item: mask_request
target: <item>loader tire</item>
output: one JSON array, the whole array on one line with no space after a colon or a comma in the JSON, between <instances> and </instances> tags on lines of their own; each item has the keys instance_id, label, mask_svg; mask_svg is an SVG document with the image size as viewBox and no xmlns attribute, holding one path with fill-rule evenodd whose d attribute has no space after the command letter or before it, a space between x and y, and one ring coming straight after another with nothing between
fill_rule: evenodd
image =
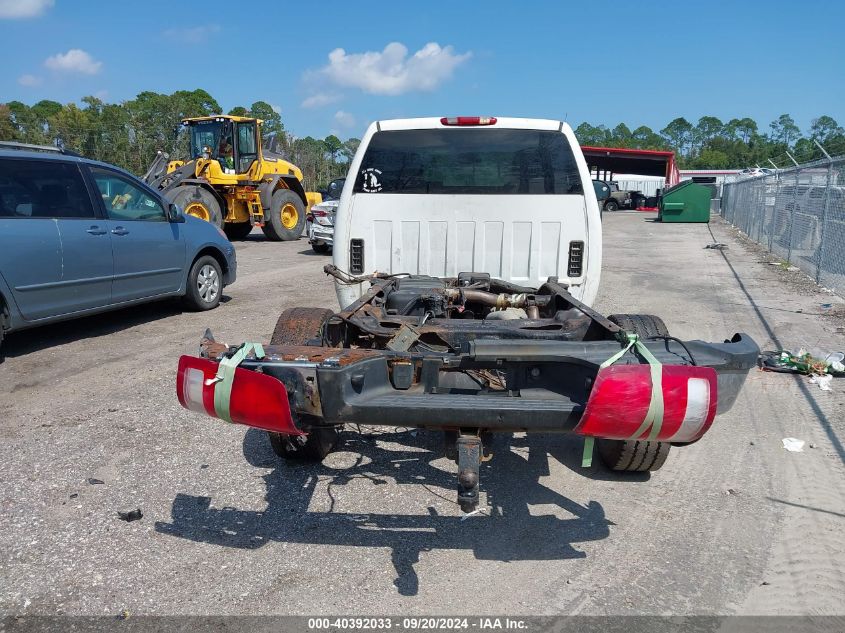
<instances>
[{"instance_id":1,"label":"loader tire","mask_svg":"<svg viewBox=\"0 0 845 633\"><path fill-rule=\"evenodd\" d=\"M165 193L165 198L170 202L179 206L185 214L200 218L220 228L223 228L223 214L220 203L213 193L202 187L194 185L183 185Z\"/></svg>"},{"instance_id":2,"label":"loader tire","mask_svg":"<svg viewBox=\"0 0 845 633\"><path fill-rule=\"evenodd\" d=\"M322 338L322 328L325 322L334 314L333 310L322 308L308 308L299 307L288 309L282 312L278 319L270 341L271 345L304 345L310 340Z\"/></svg>"},{"instance_id":3,"label":"loader tire","mask_svg":"<svg viewBox=\"0 0 845 633\"><path fill-rule=\"evenodd\" d=\"M230 241L245 239L251 232L253 227L250 222L243 222L241 223L228 223L224 225L224 231Z\"/></svg>"},{"instance_id":4,"label":"loader tire","mask_svg":"<svg viewBox=\"0 0 845 633\"><path fill-rule=\"evenodd\" d=\"M599 455L606 466L614 471L637 472L656 471L664 465L671 447L671 443L645 440L617 440L597 438L596 445ZM609 315L607 319L626 330L636 334L643 339L654 336L669 336L668 329L662 319L654 315L623 314Z\"/></svg>"},{"instance_id":5,"label":"loader tire","mask_svg":"<svg viewBox=\"0 0 845 633\"><path fill-rule=\"evenodd\" d=\"M306 212L304 203L295 192L286 189L279 189L273 194L269 211L265 213L265 222L263 228L264 233L269 241L288 241L297 240L303 233L306 220Z\"/></svg>"}]
</instances>

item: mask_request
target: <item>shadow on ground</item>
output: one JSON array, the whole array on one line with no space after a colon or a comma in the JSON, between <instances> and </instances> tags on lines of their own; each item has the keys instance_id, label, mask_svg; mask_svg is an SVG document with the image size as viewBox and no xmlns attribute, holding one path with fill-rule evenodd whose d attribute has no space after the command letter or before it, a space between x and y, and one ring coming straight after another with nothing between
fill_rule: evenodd
<instances>
[{"instance_id":1,"label":"shadow on ground","mask_svg":"<svg viewBox=\"0 0 845 633\"><path fill-rule=\"evenodd\" d=\"M477 559L504 561L531 560L561 560L586 557L573 544L607 538L611 524L598 501L581 505L541 484L540 478L549 474L548 435L523 438L498 437L493 461L482 465L481 479L491 517L472 517L463 522L461 516L439 514L432 505L420 514L353 514L335 511L337 489L357 479L368 479L374 487L369 494L379 495L378 486L414 484L424 486L432 493L454 503L456 479L451 463L441 456L440 434L422 432L342 433L343 450L357 456L353 466L339 469L322 464L282 463L272 452L265 434L250 428L244 437L244 455L254 466L276 468L264 476L267 506L264 511L213 508L209 497L178 494L173 502L170 522L157 522L155 528L158 532L200 542L235 548L259 548L271 541L323 545L389 548L396 573L394 584L402 595L417 595L421 580L414 569L421 552L433 550L472 550ZM580 461L580 443L554 441L554 452L568 462ZM572 516L566 519L553 515L532 515L528 506L554 504ZM315 495L328 495L329 510L320 512L308 511ZM585 474L589 476L611 476L596 465Z\"/></svg>"},{"instance_id":2,"label":"shadow on ground","mask_svg":"<svg viewBox=\"0 0 845 633\"><path fill-rule=\"evenodd\" d=\"M2 357L17 357L48 348L86 339L99 337L119 332L140 325L183 313L185 310L180 299L166 299L138 305L94 315L18 331L11 333L3 343ZM221 303L228 303L232 298L224 294L221 298Z\"/></svg>"}]
</instances>

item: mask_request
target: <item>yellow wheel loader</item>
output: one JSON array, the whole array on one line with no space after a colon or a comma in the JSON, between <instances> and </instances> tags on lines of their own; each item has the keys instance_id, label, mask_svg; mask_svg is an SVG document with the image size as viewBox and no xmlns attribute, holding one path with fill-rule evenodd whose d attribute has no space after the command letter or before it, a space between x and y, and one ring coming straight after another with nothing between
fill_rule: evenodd
<instances>
[{"instance_id":1,"label":"yellow wheel loader","mask_svg":"<svg viewBox=\"0 0 845 633\"><path fill-rule=\"evenodd\" d=\"M268 239L273 241L294 240L302 236L307 212L311 206L322 201L320 193L304 191L302 170L279 156L265 157L262 147L261 119L223 115L183 119L182 123L190 131L190 158L186 160L171 160L168 154L160 151L143 178L149 185L163 192L165 198L181 207L185 213L200 218L223 228L230 239L244 239L255 226L260 226Z\"/></svg>"}]
</instances>

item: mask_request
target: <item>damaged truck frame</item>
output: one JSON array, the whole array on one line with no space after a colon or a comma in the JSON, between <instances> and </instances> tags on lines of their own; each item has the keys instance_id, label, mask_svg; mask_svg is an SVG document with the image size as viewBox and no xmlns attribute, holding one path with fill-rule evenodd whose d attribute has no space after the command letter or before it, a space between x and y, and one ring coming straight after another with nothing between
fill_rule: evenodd
<instances>
[{"instance_id":1,"label":"damaged truck frame","mask_svg":"<svg viewBox=\"0 0 845 633\"><path fill-rule=\"evenodd\" d=\"M178 390L181 403L188 408L269 431L272 447L280 457L320 460L331 451L343 424L419 427L445 432L446 452L458 460L458 500L463 511L472 511L478 503L479 468L490 432L573 432L596 438L599 455L611 469L623 471L658 470L672 447L696 442L708 429L717 413L730 409L759 351L749 336L738 334L724 343L684 342L670 336L660 318L644 315L613 315L606 319L575 299L553 278L536 291L474 273L454 279L407 276L376 277L363 297L339 313L317 308L293 308L280 315L270 346L227 347L205 338L200 358L184 356L179 364ZM528 318L480 318L524 310ZM231 388L225 407L221 408L215 392ZM354 281L330 265L327 272L347 281ZM601 367L621 351L626 351L613 365ZM658 383L653 383L653 367L658 369ZM226 368L235 368L230 380Z\"/></svg>"},{"instance_id":2,"label":"damaged truck frame","mask_svg":"<svg viewBox=\"0 0 845 633\"><path fill-rule=\"evenodd\" d=\"M343 424L419 427L444 433L446 454L458 463L458 501L463 512L478 506L480 463L491 457L491 433L574 433L585 437L584 464L589 464L595 449L607 467L619 471L655 471L664 464L671 447L693 444L708 431L716 415L731 408L760 350L745 333L719 344L671 337L662 319L648 315L601 315L591 308L600 266L600 214L586 166L569 127L557 122L500 118L501 133L444 133L444 129L496 125L496 118L460 117L381 122L370 127L352 163L338 210L334 263L323 270L334 278L342 309L292 308L281 313L269 345L250 343L232 347L217 343L207 332L199 357L183 356L178 363L177 394L184 408L268 431L273 450L282 458L321 460L334 448ZM460 265L462 253L470 252L483 271L435 275L441 245L447 268ZM511 221L506 239L497 238L497 258L490 263L490 236ZM535 231L540 239L519 250L523 230ZM555 273L539 278L545 260ZM396 155L413 145L413 159ZM514 203L526 203L522 214L513 214ZM554 255L546 257L543 244L554 244ZM477 241L453 249L462 238ZM502 274L522 267L528 274ZM442 242L431 237L443 228ZM536 283L517 283L527 277Z\"/></svg>"}]
</instances>

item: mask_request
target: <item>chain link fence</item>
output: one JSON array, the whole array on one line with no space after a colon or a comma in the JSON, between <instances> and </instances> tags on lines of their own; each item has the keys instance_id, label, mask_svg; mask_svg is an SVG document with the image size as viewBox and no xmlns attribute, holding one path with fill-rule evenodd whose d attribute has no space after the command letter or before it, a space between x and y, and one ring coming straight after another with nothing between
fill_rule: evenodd
<instances>
[{"instance_id":1,"label":"chain link fence","mask_svg":"<svg viewBox=\"0 0 845 633\"><path fill-rule=\"evenodd\" d=\"M751 178L723 185L721 204L721 216L781 259L803 270L819 284L845 297L845 155L831 159L824 159L789 169L780 170L775 174Z\"/></svg>"}]
</instances>

